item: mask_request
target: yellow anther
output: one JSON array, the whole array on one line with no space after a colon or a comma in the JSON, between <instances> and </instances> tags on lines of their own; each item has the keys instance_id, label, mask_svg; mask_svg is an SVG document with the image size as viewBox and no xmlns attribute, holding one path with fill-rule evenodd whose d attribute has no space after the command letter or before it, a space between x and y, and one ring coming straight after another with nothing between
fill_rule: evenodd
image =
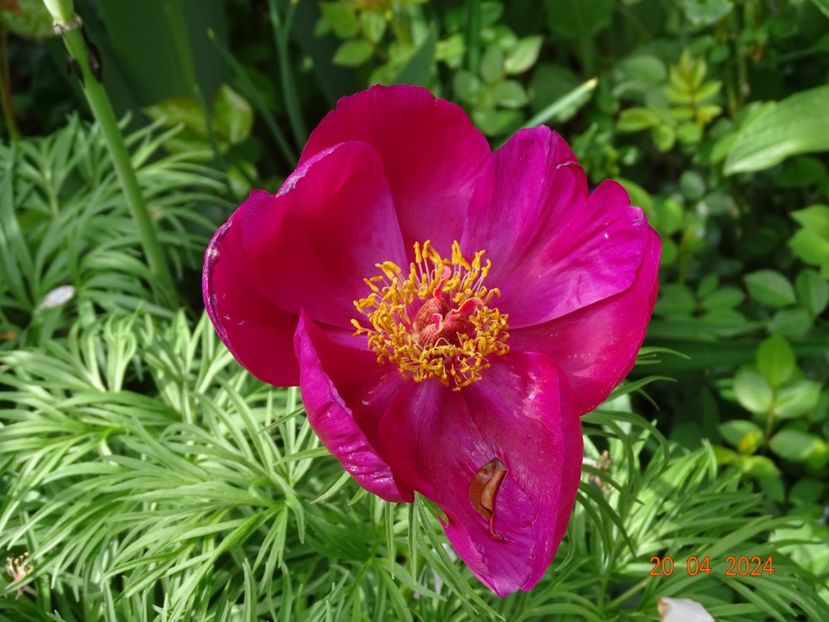
<instances>
[{"instance_id":1,"label":"yellow anther","mask_svg":"<svg viewBox=\"0 0 829 622\"><path fill-rule=\"evenodd\" d=\"M404 277L402 269L393 262L387 261L375 264L383 274L363 279L372 292L367 296L354 301L357 311L367 320L368 327L356 319L351 320L356 335L366 335L369 347L376 353L378 363L395 363L402 375L418 382L434 378L456 391L480 379L482 371L489 367L488 357L508 353L508 317L489 305L494 297L500 295L498 288L488 289L482 284L491 268L491 261L481 262L485 251L478 250L470 263L464 256L457 241L452 243L450 259L442 257L428 239L424 243L414 242L414 262L410 263L408 275Z\"/></svg>"}]
</instances>

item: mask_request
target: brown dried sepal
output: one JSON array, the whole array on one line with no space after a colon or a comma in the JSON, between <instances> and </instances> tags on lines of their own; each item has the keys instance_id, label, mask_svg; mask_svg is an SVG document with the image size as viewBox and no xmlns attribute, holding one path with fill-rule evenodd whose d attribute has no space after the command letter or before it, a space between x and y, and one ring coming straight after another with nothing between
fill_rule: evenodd
<instances>
[{"instance_id":1,"label":"brown dried sepal","mask_svg":"<svg viewBox=\"0 0 829 622\"><path fill-rule=\"evenodd\" d=\"M507 473L505 465L498 459L494 458L478 470L470 482L468 492L470 501L475 510L489 522L489 532L491 537L498 541L504 541L503 537L494 531L495 505L496 497L501 484Z\"/></svg>"}]
</instances>

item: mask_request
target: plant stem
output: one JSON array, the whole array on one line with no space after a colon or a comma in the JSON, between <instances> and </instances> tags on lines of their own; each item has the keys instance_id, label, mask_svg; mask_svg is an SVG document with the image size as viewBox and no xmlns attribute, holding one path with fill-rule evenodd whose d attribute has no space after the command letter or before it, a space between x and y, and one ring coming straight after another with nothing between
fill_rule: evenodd
<instances>
[{"instance_id":1,"label":"plant stem","mask_svg":"<svg viewBox=\"0 0 829 622\"><path fill-rule=\"evenodd\" d=\"M284 26L280 17L275 0L269 0L270 16L274 33L280 77L287 115L291 129L297 148L301 151L307 139L307 131L301 113L298 95L296 91L288 49L289 42L288 37L291 29L296 8L296 3L291 2L287 10Z\"/></svg>"},{"instance_id":2,"label":"plant stem","mask_svg":"<svg viewBox=\"0 0 829 622\"><path fill-rule=\"evenodd\" d=\"M766 413L766 421L763 452L765 454L769 445L769 441L772 435L774 420L774 407L777 397L777 391L776 387L772 387L772 401Z\"/></svg>"},{"instance_id":3,"label":"plant stem","mask_svg":"<svg viewBox=\"0 0 829 622\"><path fill-rule=\"evenodd\" d=\"M466 22L467 26L466 30L467 52L467 66L469 71L476 76L478 72L480 59L480 47L481 11L480 0L467 0L466 9Z\"/></svg>"},{"instance_id":4,"label":"plant stem","mask_svg":"<svg viewBox=\"0 0 829 622\"><path fill-rule=\"evenodd\" d=\"M19 139L20 135L14 117L11 100L11 81L8 57L7 32L5 28L0 28L0 105L2 109L4 119L11 142L16 143Z\"/></svg>"},{"instance_id":5,"label":"plant stem","mask_svg":"<svg viewBox=\"0 0 829 622\"><path fill-rule=\"evenodd\" d=\"M62 37L69 54L79 72L83 90L94 117L100 127L134 221L137 227L147 261L154 278L152 285L163 302L173 302L176 298L172 277L147 206L142 195L134 169L110 101L103 85L92 70L89 50L80 29L80 19L71 9L71 3L52 2L44 2L52 14L56 30ZM53 10L57 3L59 10Z\"/></svg>"},{"instance_id":6,"label":"plant stem","mask_svg":"<svg viewBox=\"0 0 829 622\"><path fill-rule=\"evenodd\" d=\"M177 58L185 80L194 98L200 105L205 118L205 124L208 140L217 168L228 173L230 168L220 149L214 128L211 107L202 90L195 71L195 63L191 50L191 46L184 17L180 3L165 2L163 8L170 27Z\"/></svg>"}]
</instances>

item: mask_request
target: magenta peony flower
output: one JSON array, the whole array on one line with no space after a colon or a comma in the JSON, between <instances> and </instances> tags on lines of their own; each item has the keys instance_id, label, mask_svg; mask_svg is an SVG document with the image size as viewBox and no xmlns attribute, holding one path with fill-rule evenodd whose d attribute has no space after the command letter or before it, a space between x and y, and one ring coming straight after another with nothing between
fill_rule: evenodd
<instances>
[{"instance_id":1,"label":"magenta peony flower","mask_svg":"<svg viewBox=\"0 0 829 622\"><path fill-rule=\"evenodd\" d=\"M590 194L584 173L564 139L544 126L520 131L494 153L460 108L414 86L376 87L343 99L312 133L298 166L275 196L256 189L215 235L207 250L203 276L204 301L218 334L239 362L258 378L278 386L299 384L310 422L325 445L361 486L387 500L411 502L417 490L443 508L447 537L473 573L499 596L533 587L545 573L565 532L579 482L582 458L580 415L598 406L631 369L655 302L661 242L619 184L606 180Z\"/></svg>"}]
</instances>

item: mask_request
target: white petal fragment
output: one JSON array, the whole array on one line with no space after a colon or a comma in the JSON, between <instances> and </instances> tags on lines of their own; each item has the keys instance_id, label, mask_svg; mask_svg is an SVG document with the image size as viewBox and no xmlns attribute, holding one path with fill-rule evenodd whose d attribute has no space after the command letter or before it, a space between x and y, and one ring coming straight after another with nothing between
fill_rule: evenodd
<instances>
[{"instance_id":1,"label":"white petal fragment","mask_svg":"<svg viewBox=\"0 0 829 622\"><path fill-rule=\"evenodd\" d=\"M661 616L661 622L715 622L715 620L700 603L690 599L661 597L658 602L658 609Z\"/></svg>"},{"instance_id":2,"label":"white petal fragment","mask_svg":"<svg viewBox=\"0 0 829 622\"><path fill-rule=\"evenodd\" d=\"M62 285L50 291L44 298L37 308L42 309L48 309L57 307L62 305L69 301L74 297L75 291L74 287L70 285Z\"/></svg>"}]
</instances>

